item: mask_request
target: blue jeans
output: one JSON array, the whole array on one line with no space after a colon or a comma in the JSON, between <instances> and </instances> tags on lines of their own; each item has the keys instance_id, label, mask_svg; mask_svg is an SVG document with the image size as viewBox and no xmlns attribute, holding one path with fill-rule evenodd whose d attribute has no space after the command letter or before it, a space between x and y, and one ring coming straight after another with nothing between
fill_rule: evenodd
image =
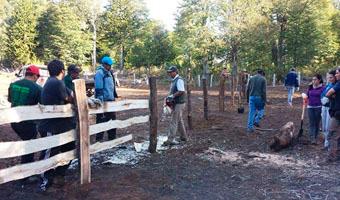
<instances>
[{"instance_id":1,"label":"blue jeans","mask_svg":"<svg viewBox=\"0 0 340 200\"><path fill-rule=\"evenodd\" d=\"M288 94L288 104L292 104L293 96L295 91L295 87L293 86L287 86Z\"/></svg>"},{"instance_id":2,"label":"blue jeans","mask_svg":"<svg viewBox=\"0 0 340 200\"><path fill-rule=\"evenodd\" d=\"M318 108L308 108L309 126L309 134L311 141L316 141L319 131L319 126L321 119L321 107L316 107Z\"/></svg>"},{"instance_id":3,"label":"blue jeans","mask_svg":"<svg viewBox=\"0 0 340 200\"><path fill-rule=\"evenodd\" d=\"M250 96L249 99L249 107L248 122L247 126L248 130L253 130L254 126L254 122L258 124L263 117L264 115L264 109L265 103L260 96ZM256 118L255 116L256 114Z\"/></svg>"}]
</instances>

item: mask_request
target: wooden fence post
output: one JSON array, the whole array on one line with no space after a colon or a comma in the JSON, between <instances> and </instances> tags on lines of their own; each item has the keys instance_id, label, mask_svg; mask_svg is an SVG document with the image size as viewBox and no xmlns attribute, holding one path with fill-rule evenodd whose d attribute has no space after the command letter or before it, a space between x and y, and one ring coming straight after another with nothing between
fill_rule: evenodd
<instances>
[{"instance_id":1,"label":"wooden fence post","mask_svg":"<svg viewBox=\"0 0 340 200\"><path fill-rule=\"evenodd\" d=\"M88 116L89 111L88 109L86 92L85 81L84 79L78 79L74 81L73 80L75 87L75 97L77 109L78 119L78 126L77 130L79 138L79 156L80 174L81 178L80 179L81 184L87 184L91 182L91 176L90 153L90 147L89 124L89 114Z\"/></svg>"},{"instance_id":2,"label":"wooden fence post","mask_svg":"<svg viewBox=\"0 0 340 200\"><path fill-rule=\"evenodd\" d=\"M273 81L272 86L275 87L276 85L276 74L274 72L273 77Z\"/></svg>"},{"instance_id":3,"label":"wooden fence post","mask_svg":"<svg viewBox=\"0 0 340 200\"><path fill-rule=\"evenodd\" d=\"M191 90L190 86L191 78L191 70L192 69L188 68L187 73L187 113L188 117L187 115L188 121L188 129L191 130L193 129L192 118L192 112L191 95Z\"/></svg>"},{"instance_id":4,"label":"wooden fence post","mask_svg":"<svg viewBox=\"0 0 340 200\"><path fill-rule=\"evenodd\" d=\"M204 101L204 119L207 120L208 120L208 97L207 80L208 79L204 78L202 80L203 93Z\"/></svg>"},{"instance_id":5,"label":"wooden fence post","mask_svg":"<svg viewBox=\"0 0 340 200\"><path fill-rule=\"evenodd\" d=\"M157 144L157 138L158 118L157 99L157 83L156 85L157 80L156 77L151 77L149 78L150 96L149 104L150 114L150 132L149 141L150 141L148 150L149 150L150 153L154 153L156 152Z\"/></svg>"},{"instance_id":6,"label":"wooden fence post","mask_svg":"<svg viewBox=\"0 0 340 200\"><path fill-rule=\"evenodd\" d=\"M221 76L220 81L219 99L219 110L220 112L224 112L224 106L225 90L225 82L226 78L223 76Z\"/></svg>"},{"instance_id":7,"label":"wooden fence post","mask_svg":"<svg viewBox=\"0 0 340 200\"><path fill-rule=\"evenodd\" d=\"M201 76L199 74L197 78L199 79L197 79L198 83L198 87L201 87Z\"/></svg>"}]
</instances>

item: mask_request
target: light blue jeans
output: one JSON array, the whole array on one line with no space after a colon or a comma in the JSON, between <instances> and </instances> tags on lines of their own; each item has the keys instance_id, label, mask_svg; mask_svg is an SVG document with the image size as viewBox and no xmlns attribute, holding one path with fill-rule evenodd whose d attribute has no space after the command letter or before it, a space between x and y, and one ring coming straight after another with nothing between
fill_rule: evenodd
<instances>
[{"instance_id":1,"label":"light blue jeans","mask_svg":"<svg viewBox=\"0 0 340 200\"><path fill-rule=\"evenodd\" d=\"M260 96L250 96L249 99L249 109L248 120L247 129L249 130L253 130L254 128L254 122L258 124L263 117L265 112L264 108L265 104L265 103ZM256 118L255 116L256 114Z\"/></svg>"},{"instance_id":2,"label":"light blue jeans","mask_svg":"<svg viewBox=\"0 0 340 200\"><path fill-rule=\"evenodd\" d=\"M294 86L287 86L288 94L288 104L292 104L293 96L294 96L295 88Z\"/></svg>"},{"instance_id":3,"label":"light blue jeans","mask_svg":"<svg viewBox=\"0 0 340 200\"><path fill-rule=\"evenodd\" d=\"M324 147L329 147L329 130L330 120L331 118L329 114L329 107L323 106L322 107L321 117L322 119L322 131L324 135L325 140L324 141Z\"/></svg>"}]
</instances>

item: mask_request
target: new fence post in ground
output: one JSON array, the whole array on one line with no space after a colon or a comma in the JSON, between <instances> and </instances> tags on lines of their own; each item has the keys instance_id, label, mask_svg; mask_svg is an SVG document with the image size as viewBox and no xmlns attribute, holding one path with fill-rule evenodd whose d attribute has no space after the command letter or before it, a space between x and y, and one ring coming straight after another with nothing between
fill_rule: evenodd
<instances>
[{"instance_id":1,"label":"new fence post in ground","mask_svg":"<svg viewBox=\"0 0 340 200\"><path fill-rule=\"evenodd\" d=\"M81 184L87 184L91 182L91 176L90 153L90 146L89 123L89 114L87 102L86 89L85 84L85 80L81 79L79 79L74 81L75 89L75 96L77 109L78 119L78 125L79 147L79 154L80 174L81 178L80 179Z\"/></svg>"},{"instance_id":2,"label":"new fence post in ground","mask_svg":"<svg viewBox=\"0 0 340 200\"><path fill-rule=\"evenodd\" d=\"M149 78L150 96L149 104L150 112L150 134L149 138L150 142L149 147L148 149L150 153L154 153L156 152L157 142L157 138L158 118L157 99L157 90L156 77L151 77Z\"/></svg>"},{"instance_id":3,"label":"new fence post in ground","mask_svg":"<svg viewBox=\"0 0 340 200\"><path fill-rule=\"evenodd\" d=\"M223 76L221 76L220 81L219 99L219 110L220 112L224 112L224 106L225 90L225 84L226 78Z\"/></svg>"},{"instance_id":4,"label":"new fence post in ground","mask_svg":"<svg viewBox=\"0 0 340 200\"><path fill-rule=\"evenodd\" d=\"M188 129L191 130L193 129L192 118L192 113L191 96L191 90L190 86L191 80L191 70L192 69L188 68L187 75L187 104L188 120Z\"/></svg>"},{"instance_id":5,"label":"new fence post in ground","mask_svg":"<svg viewBox=\"0 0 340 200\"><path fill-rule=\"evenodd\" d=\"M208 97L207 80L208 79L204 78L202 80L203 93L204 99L204 119L207 120L208 120Z\"/></svg>"}]
</instances>

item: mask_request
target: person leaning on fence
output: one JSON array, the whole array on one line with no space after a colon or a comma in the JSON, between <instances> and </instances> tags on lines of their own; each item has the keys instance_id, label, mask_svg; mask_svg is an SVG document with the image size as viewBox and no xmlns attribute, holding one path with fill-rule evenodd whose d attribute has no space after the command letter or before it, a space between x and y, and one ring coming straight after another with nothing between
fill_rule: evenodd
<instances>
[{"instance_id":1,"label":"person leaning on fence","mask_svg":"<svg viewBox=\"0 0 340 200\"><path fill-rule=\"evenodd\" d=\"M102 102L106 102L115 101L115 99L119 97L118 96L116 90L115 80L113 74L111 70L111 66L116 63L115 62L115 61L109 57L106 56L102 58L101 63L103 65L99 66L96 70L96 73L94 78L95 90L95 98L99 99ZM96 117L96 123L101 123L116 119L116 113L114 112L104 112L106 113L97 114ZM116 129L111 129L107 131L108 135L108 140L112 140L116 138ZM96 141L102 141L104 136L103 132L96 134Z\"/></svg>"},{"instance_id":2,"label":"person leaning on fence","mask_svg":"<svg viewBox=\"0 0 340 200\"><path fill-rule=\"evenodd\" d=\"M264 109L266 101L266 80L264 76L264 72L262 69L258 69L256 75L252 76L249 80L247 88L247 101L249 104L249 110L247 128L247 132L250 133L254 132L254 125L258 127L261 119L263 118L264 114Z\"/></svg>"},{"instance_id":3,"label":"person leaning on fence","mask_svg":"<svg viewBox=\"0 0 340 200\"><path fill-rule=\"evenodd\" d=\"M179 76L177 68L175 66L171 66L167 71L168 75L172 78L169 95L166 97L165 102L166 103L170 104L170 107L172 107L171 120L170 124L170 128L167 141L165 141L163 145L167 146L176 144L174 141L176 135L178 130L180 134L180 140L185 143L188 139L184 122L183 117L183 112L185 108L185 90L183 77Z\"/></svg>"},{"instance_id":4,"label":"person leaning on fence","mask_svg":"<svg viewBox=\"0 0 340 200\"><path fill-rule=\"evenodd\" d=\"M293 96L294 96L295 88L299 88L298 77L296 73L295 68L291 68L290 72L286 75L285 82L285 87L287 88L288 92L288 105L291 106L292 106Z\"/></svg>"},{"instance_id":5,"label":"person leaning on fence","mask_svg":"<svg viewBox=\"0 0 340 200\"><path fill-rule=\"evenodd\" d=\"M15 82L10 84L8 91L8 101L11 102L11 107L14 107L28 105L37 105L40 101L41 92L42 88L36 83L40 75L39 68L33 65L31 65L27 68L24 79ZM29 140L37 138L37 131L36 122L29 120L30 121L25 121L17 123L11 123L12 128L22 140ZM28 154L21 157L21 164L32 162L34 161L34 153ZM27 180L25 178L22 183L23 183Z\"/></svg>"},{"instance_id":6,"label":"person leaning on fence","mask_svg":"<svg viewBox=\"0 0 340 200\"><path fill-rule=\"evenodd\" d=\"M322 106L321 117L322 121L321 122L322 126L322 130L324 137L324 148L327 149L329 148L329 138L328 134L330 118L329 112L330 104L328 99L326 96L327 92L335 85L336 81L335 74L336 74L336 70L332 70L328 72L327 77L328 83L325 87L321 94L321 100Z\"/></svg>"},{"instance_id":7,"label":"person leaning on fence","mask_svg":"<svg viewBox=\"0 0 340 200\"><path fill-rule=\"evenodd\" d=\"M79 77L81 70L79 67L73 64L69 66L67 70L67 74L64 78L64 82L66 87L71 90L74 91L74 83L72 81L76 79L79 79Z\"/></svg>"},{"instance_id":8,"label":"person leaning on fence","mask_svg":"<svg viewBox=\"0 0 340 200\"><path fill-rule=\"evenodd\" d=\"M339 151L340 129L340 66L336 71L336 79L337 81L333 88L332 88L327 92L326 97L328 97L330 101L330 106L329 113L331 117L330 121L329 130L329 135L330 139L329 140L330 144L328 156L327 160L328 162L332 162L340 159Z\"/></svg>"},{"instance_id":9,"label":"person leaning on fence","mask_svg":"<svg viewBox=\"0 0 340 200\"><path fill-rule=\"evenodd\" d=\"M52 60L47 66L50 76L46 82L43 88L41 96L41 103L44 105L65 105L69 103L73 103L73 92L65 86L63 80L65 73L64 63L58 60ZM74 117L70 117L68 118L57 118L47 119L41 120L38 130L43 137L55 135L69 131L76 128L76 125ZM70 164L70 161L67 165L61 166L47 171L41 175L42 180L40 186L40 191L45 191L55 180L55 178L61 182L63 182L66 171ZM51 149L48 149L41 154L41 159L47 159L55 155L75 149L75 142L71 142Z\"/></svg>"}]
</instances>

